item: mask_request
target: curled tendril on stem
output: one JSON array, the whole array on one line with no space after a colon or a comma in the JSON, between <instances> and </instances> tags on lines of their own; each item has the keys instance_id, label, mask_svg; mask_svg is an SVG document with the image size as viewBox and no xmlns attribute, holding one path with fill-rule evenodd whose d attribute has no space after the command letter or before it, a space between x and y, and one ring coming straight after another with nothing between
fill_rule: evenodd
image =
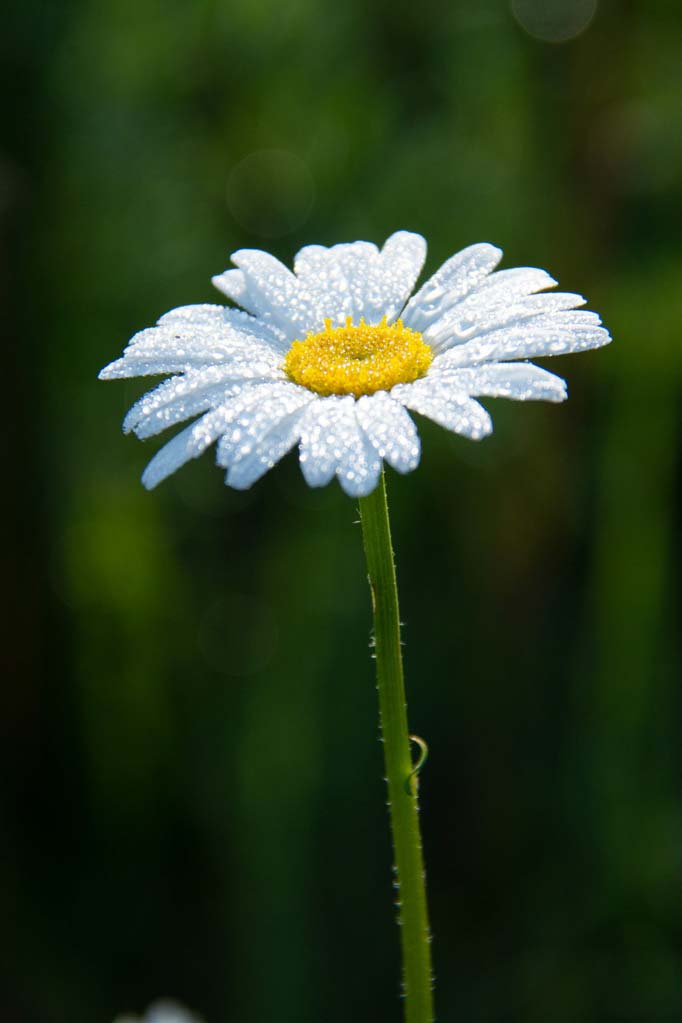
<instances>
[{"instance_id":1,"label":"curled tendril on stem","mask_svg":"<svg viewBox=\"0 0 682 1023\"><path fill-rule=\"evenodd\" d=\"M428 758L429 752L427 743L420 737L416 735L410 735L408 739L419 747L419 754L418 758L406 780L406 788L408 792L413 793L418 785L418 776Z\"/></svg>"}]
</instances>

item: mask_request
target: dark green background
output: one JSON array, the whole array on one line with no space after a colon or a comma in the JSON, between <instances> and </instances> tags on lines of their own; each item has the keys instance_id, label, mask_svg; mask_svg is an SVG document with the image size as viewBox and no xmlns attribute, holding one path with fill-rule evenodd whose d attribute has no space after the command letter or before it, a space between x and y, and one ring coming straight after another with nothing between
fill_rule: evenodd
<instances>
[{"instance_id":1,"label":"dark green background","mask_svg":"<svg viewBox=\"0 0 682 1023\"><path fill-rule=\"evenodd\" d=\"M95 373L118 354L129 336L175 305L220 300L208 282L239 246L264 246L286 260L304 243L383 238L399 227L422 231L430 241L428 271L465 244L488 239L505 248L505 265L542 265L601 312L616 341L611 348L551 364L569 380L571 400L563 407L490 402L497 431L479 446L420 422L425 454L417 473L388 479L401 586L411 727L429 742L431 755L422 777L422 812L441 1023L653 1023L682 1020L682 773L679 671L681 313L682 17L676 3L603 2L587 32L558 46L530 37L503 2L240 0L230 3L147 0L25 0L2 17L3 123L0 162L1 281L10 375L4 399L6 608L1 722L0 923L4 939L1 1023L104 1023L165 993L182 999L214 1023L374 1023L399 1020L397 944L372 664L368 654L369 610L356 509L336 485L312 492L291 457L247 493L230 492L207 455L149 495L138 485L141 469L157 446L121 438L119 420L145 383L99 384Z\"/></svg>"}]
</instances>

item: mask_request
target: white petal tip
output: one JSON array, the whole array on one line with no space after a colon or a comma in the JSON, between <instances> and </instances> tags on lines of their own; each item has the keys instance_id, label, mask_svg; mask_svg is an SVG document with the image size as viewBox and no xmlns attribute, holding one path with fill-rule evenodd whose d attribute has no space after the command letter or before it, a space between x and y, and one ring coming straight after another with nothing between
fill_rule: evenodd
<instances>
[{"instance_id":1,"label":"white petal tip","mask_svg":"<svg viewBox=\"0 0 682 1023\"><path fill-rule=\"evenodd\" d=\"M372 493L378 484L378 478L373 478L369 480L365 479L358 481L350 478L343 473L336 473L337 477L344 492L349 496L357 499L365 497Z\"/></svg>"},{"instance_id":2,"label":"white petal tip","mask_svg":"<svg viewBox=\"0 0 682 1023\"><path fill-rule=\"evenodd\" d=\"M226 486L238 491L245 491L250 489L258 479L249 480L247 479L240 479L238 475L234 474L232 470L228 470L225 475L224 482Z\"/></svg>"},{"instance_id":3,"label":"white petal tip","mask_svg":"<svg viewBox=\"0 0 682 1023\"><path fill-rule=\"evenodd\" d=\"M307 485L312 489L319 489L330 484L331 479L312 479L307 478L304 473L304 478Z\"/></svg>"},{"instance_id":4,"label":"white petal tip","mask_svg":"<svg viewBox=\"0 0 682 1023\"><path fill-rule=\"evenodd\" d=\"M503 255L503 250L498 246L492 243L488 242L480 243L480 248L489 251L491 256L496 256L499 262Z\"/></svg>"},{"instance_id":5,"label":"white petal tip","mask_svg":"<svg viewBox=\"0 0 682 1023\"><path fill-rule=\"evenodd\" d=\"M152 375L144 366L140 367L130 362L123 356L108 365L101 370L98 375L98 379L106 381L111 380L115 380L128 379L141 376ZM157 374L162 371L157 370L152 371Z\"/></svg>"},{"instance_id":6,"label":"white petal tip","mask_svg":"<svg viewBox=\"0 0 682 1023\"><path fill-rule=\"evenodd\" d=\"M128 412L125 416L122 423L122 431L124 435L130 434L135 428L138 419L137 412L137 402Z\"/></svg>"},{"instance_id":7,"label":"white petal tip","mask_svg":"<svg viewBox=\"0 0 682 1023\"><path fill-rule=\"evenodd\" d=\"M419 454L408 463L391 463L393 469L402 475L406 475L418 468L420 460L420 454Z\"/></svg>"},{"instance_id":8,"label":"white petal tip","mask_svg":"<svg viewBox=\"0 0 682 1023\"><path fill-rule=\"evenodd\" d=\"M389 236L386 241L384 247L384 249L387 244L390 248L397 243L407 243L413 246L416 246L425 252L427 247L426 239L420 233L407 230L398 230Z\"/></svg>"}]
</instances>

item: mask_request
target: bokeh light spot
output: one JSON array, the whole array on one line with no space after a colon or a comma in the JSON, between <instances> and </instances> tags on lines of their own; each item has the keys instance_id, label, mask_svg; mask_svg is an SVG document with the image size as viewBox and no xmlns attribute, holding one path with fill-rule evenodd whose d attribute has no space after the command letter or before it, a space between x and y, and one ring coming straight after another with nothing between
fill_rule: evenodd
<instances>
[{"instance_id":1,"label":"bokeh light spot","mask_svg":"<svg viewBox=\"0 0 682 1023\"><path fill-rule=\"evenodd\" d=\"M575 38L587 28L596 13L598 0L511 0L512 12L522 28L532 36L542 41L556 43L568 41Z\"/></svg>"}]
</instances>

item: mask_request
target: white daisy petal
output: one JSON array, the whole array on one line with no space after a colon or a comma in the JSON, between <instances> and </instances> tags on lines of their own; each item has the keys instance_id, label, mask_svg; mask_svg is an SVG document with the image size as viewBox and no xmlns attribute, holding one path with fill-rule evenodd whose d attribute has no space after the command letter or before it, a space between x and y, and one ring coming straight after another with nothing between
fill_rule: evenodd
<instances>
[{"instance_id":1,"label":"white daisy petal","mask_svg":"<svg viewBox=\"0 0 682 1023\"><path fill-rule=\"evenodd\" d=\"M195 336L212 337L216 339L229 339L237 335L245 339L255 338L278 350L284 341L281 332L241 309L209 304L177 307L166 313L158 320L157 328L175 328L176 335L182 338L190 338ZM146 331L142 330L132 338L129 347L145 337Z\"/></svg>"},{"instance_id":2,"label":"white daisy petal","mask_svg":"<svg viewBox=\"0 0 682 1023\"><path fill-rule=\"evenodd\" d=\"M557 282L548 272L540 268L526 267L517 267L494 272L481 282L480 289L491 297L493 292L499 295L505 295L510 299L539 292L556 286Z\"/></svg>"},{"instance_id":3,"label":"white daisy petal","mask_svg":"<svg viewBox=\"0 0 682 1023\"><path fill-rule=\"evenodd\" d=\"M473 368L439 368L440 359L436 359L429 371L429 379L437 380L440 386L450 387L458 392L465 392L472 396L504 397L516 400L544 400L552 402L560 402L566 399L567 394L565 381L560 377L531 363L489 363Z\"/></svg>"},{"instance_id":4,"label":"white daisy petal","mask_svg":"<svg viewBox=\"0 0 682 1023\"><path fill-rule=\"evenodd\" d=\"M391 236L380 251L372 244L365 242L335 245L329 250L341 271L350 291L350 308L347 300L345 306L356 322L363 318L369 323L378 323L385 315L390 323L398 316L421 270L426 252L426 243L420 235L400 230Z\"/></svg>"},{"instance_id":5,"label":"white daisy petal","mask_svg":"<svg viewBox=\"0 0 682 1023\"><path fill-rule=\"evenodd\" d=\"M254 337L226 328L219 329L205 324L195 325L190 329L184 329L169 323L159 326L145 329L134 336L124 351L124 358L141 360L148 358L161 357L166 351L175 356L184 348L191 357L205 351L208 358L216 360L228 356L236 350L249 351L261 347L268 351L273 352L270 348Z\"/></svg>"},{"instance_id":6,"label":"white daisy petal","mask_svg":"<svg viewBox=\"0 0 682 1023\"><path fill-rule=\"evenodd\" d=\"M204 304L206 305L180 307L165 314L158 321L158 327L170 325L176 326L181 336L192 336L198 332L197 328L205 327L207 335L212 328L220 336L231 336L236 333L247 339L255 338L278 351L286 351L288 346L284 335L275 325L266 323L242 309Z\"/></svg>"},{"instance_id":7,"label":"white daisy petal","mask_svg":"<svg viewBox=\"0 0 682 1023\"><path fill-rule=\"evenodd\" d=\"M489 243L480 243L469 247L451 257L443 265L419 290L409 301L402 316L403 322L413 330L422 331L448 308L472 291L494 268L502 257L502 251Z\"/></svg>"},{"instance_id":8,"label":"white daisy petal","mask_svg":"<svg viewBox=\"0 0 682 1023\"><path fill-rule=\"evenodd\" d=\"M128 347L125 351L123 357L107 366L100 375L100 379L117 379L176 373L192 370L198 371L211 366L223 366L256 360L261 364L267 364L274 369L281 364L281 358L272 349L254 338L250 340L236 335L228 340L215 340L211 337L198 336L185 340L167 332L167 328L152 328L144 332L148 337Z\"/></svg>"},{"instance_id":9,"label":"white daisy petal","mask_svg":"<svg viewBox=\"0 0 682 1023\"><path fill-rule=\"evenodd\" d=\"M352 243L344 243L333 246L331 250L346 280L351 295L351 315L356 323L363 317L368 322L374 322L381 319L380 281L379 254L376 245L366 242L359 241Z\"/></svg>"},{"instance_id":10,"label":"white daisy petal","mask_svg":"<svg viewBox=\"0 0 682 1023\"><path fill-rule=\"evenodd\" d=\"M119 379L179 372L190 368L222 363L240 355L254 355L263 360L270 360L273 365L281 359L281 351L287 347L271 329L239 310L232 310L217 306L204 305L175 309L161 317L157 326L141 330L132 337L121 358L104 368L99 375L101 379Z\"/></svg>"},{"instance_id":11,"label":"white daisy petal","mask_svg":"<svg viewBox=\"0 0 682 1023\"><path fill-rule=\"evenodd\" d=\"M353 298L347 278L334 250L320 245L310 245L301 249L295 257L294 270L306 295L313 315L314 323L311 329L321 329L326 318L331 319L333 325L342 325L348 316L353 316L354 312Z\"/></svg>"},{"instance_id":12,"label":"white daisy petal","mask_svg":"<svg viewBox=\"0 0 682 1023\"><path fill-rule=\"evenodd\" d=\"M403 308L421 272L426 256L426 241L420 234L400 230L389 237L381 250L380 261L383 280L382 287L385 299L382 315L386 315L389 323L396 319Z\"/></svg>"},{"instance_id":13,"label":"white daisy petal","mask_svg":"<svg viewBox=\"0 0 682 1023\"><path fill-rule=\"evenodd\" d=\"M183 331L193 332L195 328L210 327L218 331L222 330L226 325L238 330L243 329L248 334L255 333L258 337L263 329L263 325L253 316L241 310L220 305L204 303L174 308L161 316L157 322L157 326L175 325ZM145 333L141 331L130 343Z\"/></svg>"},{"instance_id":14,"label":"white daisy petal","mask_svg":"<svg viewBox=\"0 0 682 1023\"><path fill-rule=\"evenodd\" d=\"M608 344L611 339L605 328L599 326L599 321L595 314L588 312L565 312L546 317L538 317L528 323L505 327L449 349L441 356L445 364L451 366L470 366L486 362L514 360L584 351Z\"/></svg>"},{"instance_id":15,"label":"white daisy petal","mask_svg":"<svg viewBox=\"0 0 682 1023\"><path fill-rule=\"evenodd\" d=\"M185 395L176 400L170 400L151 409L144 405L144 398L131 408L123 423L123 433L133 432L141 440L148 439L179 423L215 408L240 392L244 386L242 382L224 383L202 389L193 394Z\"/></svg>"},{"instance_id":16,"label":"white daisy petal","mask_svg":"<svg viewBox=\"0 0 682 1023\"><path fill-rule=\"evenodd\" d=\"M267 324L271 324L283 332L292 341L298 333L297 321L301 312L300 305L299 284L294 274L273 256L260 250L243 249L232 254L232 260L243 273L246 284L246 298L245 307Z\"/></svg>"},{"instance_id":17,"label":"white daisy petal","mask_svg":"<svg viewBox=\"0 0 682 1023\"><path fill-rule=\"evenodd\" d=\"M142 483L148 489L152 489L191 459L198 457L216 440L220 433L220 429L214 428L212 432L206 422L210 414L198 422L191 424L174 437L163 447L156 454L147 465L142 476Z\"/></svg>"},{"instance_id":18,"label":"white daisy petal","mask_svg":"<svg viewBox=\"0 0 682 1023\"><path fill-rule=\"evenodd\" d=\"M255 442L247 454L242 456L229 467L226 481L229 485L237 489L247 489L278 462L300 440L301 422L304 408L300 407L269 426L259 440Z\"/></svg>"},{"instance_id":19,"label":"white daisy petal","mask_svg":"<svg viewBox=\"0 0 682 1023\"><path fill-rule=\"evenodd\" d=\"M124 419L123 428L125 433L133 431L140 437L147 437L159 432L172 423L182 421L202 410L202 402L208 401L208 407L223 401L227 395L239 390L246 382L286 379L282 371L267 362L244 359L235 360L224 366L209 366L199 370L191 370L183 375L172 377L145 395L134 404Z\"/></svg>"},{"instance_id":20,"label":"white daisy petal","mask_svg":"<svg viewBox=\"0 0 682 1023\"><path fill-rule=\"evenodd\" d=\"M258 310L257 305L252 305L249 300L248 292L245 275L240 270L231 268L220 274L212 276L211 280L214 286L234 302L249 312L257 316Z\"/></svg>"},{"instance_id":21,"label":"white daisy petal","mask_svg":"<svg viewBox=\"0 0 682 1023\"><path fill-rule=\"evenodd\" d=\"M544 271L527 267L512 271L502 271L492 274L471 294L454 304L424 330L424 337L435 351L441 351L511 322L521 322L534 316L573 308L584 303L582 296L566 294L537 295L533 293L545 288L552 287L557 283Z\"/></svg>"},{"instance_id":22,"label":"white daisy petal","mask_svg":"<svg viewBox=\"0 0 682 1023\"><path fill-rule=\"evenodd\" d=\"M261 387L255 395L251 389L245 391L240 398L232 403L234 413L231 417L229 427L225 429L219 444L216 459L218 465L228 468L249 457L257 446L267 438L268 433L291 415L316 399L310 391L287 382L265 388Z\"/></svg>"},{"instance_id":23,"label":"white daisy petal","mask_svg":"<svg viewBox=\"0 0 682 1023\"><path fill-rule=\"evenodd\" d=\"M231 269L211 278L213 284L224 294L240 305L243 309L223 308L225 319L239 329L245 330L264 340L280 351L286 351L291 340L288 320L283 326L279 325L275 317L259 317L263 302L262 297L256 292L250 294L245 274L241 270Z\"/></svg>"},{"instance_id":24,"label":"white daisy petal","mask_svg":"<svg viewBox=\"0 0 682 1023\"><path fill-rule=\"evenodd\" d=\"M424 338L437 353L472 339L480 337L496 329L528 322L539 316L549 316L559 312L573 309L585 303L583 296L565 293L540 294L520 297L514 300L505 295L501 297L497 296L488 303L482 301L478 293L453 307L423 333Z\"/></svg>"},{"instance_id":25,"label":"white daisy petal","mask_svg":"<svg viewBox=\"0 0 682 1023\"><path fill-rule=\"evenodd\" d=\"M143 475L142 482L149 489L154 487L186 462L199 456L230 428L232 424L249 405L259 403L267 405L270 400L284 391L301 390L289 382L278 382L272 383L253 382L246 386L242 392L217 404L207 413L178 434L160 450L149 463Z\"/></svg>"},{"instance_id":26,"label":"white daisy petal","mask_svg":"<svg viewBox=\"0 0 682 1023\"><path fill-rule=\"evenodd\" d=\"M304 477L310 486L317 487L325 485L336 475L344 491L354 497L366 495L376 486L381 468L381 459L361 428L355 414L353 397L347 396L321 399L307 406L301 424L300 463Z\"/></svg>"},{"instance_id":27,"label":"white daisy petal","mask_svg":"<svg viewBox=\"0 0 682 1023\"><path fill-rule=\"evenodd\" d=\"M233 435L233 427L250 409L264 407L279 407L277 402L284 395L304 393L308 399L309 393L288 381L278 381L258 381L246 383L240 390L228 396L224 402L215 406L212 412L196 425L206 424L207 428L212 434L215 427L219 431L220 437L217 454L217 464L227 468L227 456L237 444L239 436ZM295 407L295 401L291 407Z\"/></svg>"},{"instance_id":28,"label":"white daisy petal","mask_svg":"<svg viewBox=\"0 0 682 1023\"><path fill-rule=\"evenodd\" d=\"M431 419L438 424L451 431L476 440L481 439L492 432L492 421L485 409L476 401L465 393L438 387L436 381L430 381L426 378L409 384L395 386L391 392L391 396L407 407Z\"/></svg>"},{"instance_id":29,"label":"white daisy petal","mask_svg":"<svg viewBox=\"0 0 682 1023\"><path fill-rule=\"evenodd\" d=\"M176 307L163 314L157 321L158 326L178 323L195 327L203 325L210 325L216 327L220 327L224 321L227 310L226 306L207 303ZM136 338L142 335L145 331L139 331L128 344L132 344Z\"/></svg>"},{"instance_id":30,"label":"white daisy petal","mask_svg":"<svg viewBox=\"0 0 682 1023\"><path fill-rule=\"evenodd\" d=\"M355 408L358 421L377 453L399 472L406 473L416 468L420 458L420 441L415 425L405 409L385 392L378 392L370 396L363 396L358 400Z\"/></svg>"}]
</instances>

